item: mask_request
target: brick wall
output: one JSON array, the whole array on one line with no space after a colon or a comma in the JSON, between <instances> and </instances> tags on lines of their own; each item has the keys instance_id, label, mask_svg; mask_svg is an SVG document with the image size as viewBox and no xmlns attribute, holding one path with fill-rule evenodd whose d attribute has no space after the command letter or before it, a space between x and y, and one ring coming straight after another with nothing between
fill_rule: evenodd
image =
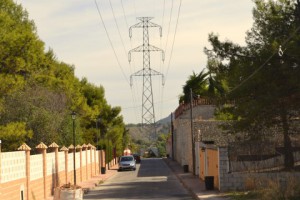
<instances>
[{"instance_id":1,"label":"brick wall","mask_svg":"<svg viewBox=\"0 0 300 200\"><path fill-rule=\"evenodd\" d=\"M53 196L54 188L60 186L69 182L74 184L73 171L73 152L58 152L58 148L53 152L46 153L46 147L41 154L34 155L30 155L30 150L14 152L0 152L0 200L17 200L22 199L22 194L24 200L31 200L36 199L40 200L47 199L47 197ZM92 146L76 153L76 180L77 184L90 178L100 173L100 169L104 162L104 151L97 151Z\"/></svg>"}]
</instances>

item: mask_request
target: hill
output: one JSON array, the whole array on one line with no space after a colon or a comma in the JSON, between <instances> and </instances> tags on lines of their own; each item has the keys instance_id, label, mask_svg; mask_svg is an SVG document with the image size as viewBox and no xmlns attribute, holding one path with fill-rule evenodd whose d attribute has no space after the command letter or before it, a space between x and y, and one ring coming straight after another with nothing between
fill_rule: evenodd
<instances>
[{"instance_id":1,"label":"hill","mask_svg":"<svg viewBox=\"0 0 300 200\"><path fill-rule=\"evenodd\" d=\"M128 129L132 139L136 141L140 140L146 142L150 142L151 136L151 134L148 130L141 127L141 124L130 124L126 125L127 130ZM168 134L171 130L171 117L170 115L166 117L157 121L156 124L156 131L157 135L164 134Z\"/></svg>"}]
</instances>

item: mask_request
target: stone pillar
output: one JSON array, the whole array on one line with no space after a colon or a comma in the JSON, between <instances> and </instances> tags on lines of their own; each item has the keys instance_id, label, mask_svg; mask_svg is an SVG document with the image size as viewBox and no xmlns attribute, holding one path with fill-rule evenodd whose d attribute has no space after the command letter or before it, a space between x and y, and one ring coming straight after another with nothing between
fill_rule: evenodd
<instances>
[{"instance_id":1,"label":"stone pillar","mask_svg":"<svg viewBox=\"0 0 300 200\"><path fill-rule=\"evenodd\" d=\"M96 160L97 156L96 158L97 152L97 150L94 146L94 157L95 167L95 171L94 175L97 175L97 171L99 171L99 167L96 167L100 165L97 165L97 158Z\"/></svg>"},{"instance_id":2,"label":"stone pillar","mask_svg":"<svg viewBox=\"0 0 300 200\"><path fill-rule=\"evenodd\" d=\"M88 179L88 164L87 151L87 145L85 144L82 145L83 150L85 150L86 157L85 155L86 161L85 165L86 167L86 179Z\"/></svg>"},{"instance_id":3,"label":"stone pillar","mask_svg":"<svg viewBox=\"0 0 300 200\"><path fill-rule=\"evenodd\" d=\"M82 181L82 146L78 145L77 145L75 151L77 150L78 149L79 149L80 157L79 174L80 172L80 181ZM75 152L75 156L76 156L76 152ZM77 172L76 168L75 169Z\"/></svg>"},{"instance_id":4,"label":"stone pillar","mask_svg":"<svg viewBox=\"0 0 300 200\"><path fill-rule=\"evenodd\" d=\"M53 185L54 183L54 188L58 187L59 185L59 181L58 166L59 159L58 158L58 150L59 146L54 142L48 147L50 151L50 152L54 152L55 154L55 179Z\"/></svg>"},{"instance_id":5,"label":"stone pillar","mask_svg":"<svg viewBox=\"0 0 300 200\"><path fill-rule=\"evenodd\" d=\"M31 148L25 143L22 144L24 145L21 145L18 149L18 150L23 151L25 151L26 157L26 189L27 187L26 196L27 200L31 199L30 198L30 193L31 195L30 190L30 152Z\"/></svg>"},{"instance_id":6,"label":"stone pillar","mask_svg":"<svg viewBox=\"0 0 300 200\"><path fill-rule=\"evenodd\" d=\"M218 148L219 160L219 190L222 191L226 190L225 186L226 184L226 174L230 173L229 161L228 152L228 148L226 147L220 147Z\"/></svg>"},{"instance_id":7,"label":"stone pillar","mask_svg":"<svg viewBox=\"0 0 300 200\"><path fill-rule=\"evenodd\" d=\"M73 184L75 185L76 168L76 162L74 164L74 159L76 160L75 155L76 157L76 149L72 143L68 148L69 149L69 153L72 153L73 157L72 161L71 161L73 164L73 169L72 167L73 171L73 175L70 177L73 177ZM68 179L71 180L71 179L72 178Z\"/></svg>"},{"instance_id":8,"label":"stone pillar","mask_svg":"<svg viewBox=\"0 0 300 200\"><path fill-rule=\"evenodd\" d=\"M107 168L106 163L106 155L107 155L105 151L106 150L101 150L101 167L105 172Z\"/></svg>"},{"instance_id":9,"label":"stone pillar","mask_svg":"<svg viewBox=\"0 0 300 200\"><path fill-rule=\"evenodd\" d=\"M46 199L46 191L47 185L46 187L47 181L46 182L47 170L46 155L46 151L48 147L42 142L40 144L36 146L36 148L38 151L38 152L42 154L43 160L43 181L44 185L43 189L44 191L43 190L44 194L44 199Z\"/></svg>"},{"instance_id":10,"label":"stone pillar","mask_svg":"<svg viewBox=\"0 0 300 200\"><path fill-rule=\"evenodd\" d=\"M93 146L90 144L88 144L88 148L90 152L90 161L91 165L90 163L91 170L91 174L90 174L92 178L93 174L93 170L92 157L92 152Z\"/></svg>"},{"instance_id":11,"label":"stone pillar","mask_svg":"<svg viewBox=\"0 0 300 200\"><path fill-rule=\"evenodd\" d=\"M101 174L102 162L102 150L99 150L98 152L99 166L99 170L100 168L99 174Z\"/></svg>"},{"instance_id":12,"label":"stone pillar","mask_svg":"<svg viewBox=\"0 0 300 200\"><path fill-rule=\"evenodd\" d=\"M68 153L69 149L64 146L60 149L60 151L64 151L65 159L65 184L69 183L68 182Z\"/></svg>"}]
</instances>

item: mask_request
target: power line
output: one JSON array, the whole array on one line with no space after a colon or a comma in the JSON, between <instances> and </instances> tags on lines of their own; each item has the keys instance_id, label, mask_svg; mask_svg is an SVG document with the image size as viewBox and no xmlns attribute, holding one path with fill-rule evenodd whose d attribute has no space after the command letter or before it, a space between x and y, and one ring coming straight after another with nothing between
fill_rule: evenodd
<instances>
[{"instance_id":1,"label":"power line","mask_svg":"<svg viewBox=\"0 0 300 200\"><path fill-rule=\"evenodd\" d=\"M165 53L167 48L168 42L170 29L171 21L173 10L173 2L175 1L172 0L171 3L172 1L171 8L170 15L168 28L167 39L166 40L165 51Z\"/></svg>"},{"instance_id":2,"label":"power line","mask_svg":"<svg viewBox=\"0 0 300 200\"><path fill-rule=\"evenodd\" d=\"M173 40L171 49L170 58L168 64L166 75L165 81L167 80L168 72L169 70L172 57L174 45L177 32L178 23L179 19L180 13L181 8L182 0L180 0L180 4L179 5L177 17L175 29Z\"/></svg>"},{"instance_id":3,"label":"power line","mask_svg":"<svg viewBox=\"0 0 300 200\"><path fill-rule=\"evenodd\" d=\"M160 26L164 27L164 22L165 8L165 0L164 0L163 7L162 21L162 25Z\"/></svg>"},{"instance_id":4,"label":"power line","mask_svg":"<svg viewBox=\"0 0 300 200\"><path fill-rule=\"evenodd\" d=\"M163 93L164 89L160 90L161 88L160 86L159 88L159 95L161 99L160 112L160 117L162 117L163 107L163 98L164 94ZM164 29L164 25L165 9L165 2L166 4L165 0L163 2L163 6L162 21L162 25L161 23L162 29ZM161 59L160 61L160 71L164 72L163 71L163 65ZM162 40L160 37L160 48L162 48Z\"/></svg>"},{"instance_id":5,"label":"power line","mask_svg":"<svg viewBox=\"0 0 300 200\"><path fill-rule=\"evenodd\" d=\"M166 100L162 101L158 101L153 103L154 105L161 104L163 102L169 102L175 100L177 100L177 97L173 97L175 98L170 98ZM141 108L143 106L141 105L136 105L138 106L134 106L122 108L122 110L126 110L131 109Z\"/></svg>"},{"instance_id":6,"label":"power line","mask_svg":"<svg viewBox=\"0 0 300 200\"><path fill-rule=\"evenodd\" d=\"M229 93L229 94L233 92L235 90L242 86L243 84L249 80L255 75L270 61L278 52L274 52L265 62L250 75L239 84L227 93ZM288 43L290 39L294 37L296 33L300 30L300 26L283 42L282 46L281 44L281 48L282 48Z\"/></svg>"},{"instance_id":7,"label":"power line","mask_svg":"<svg viewBox=\"0 0 300 200\"><path fill-rule=\"evenodd\" d=\"M126 48L125 47L122 36L121 35L119 27L115 16L113 7L111 1L112 0L109 0L110 5L114 19L116 25L119 35L123 48L123 49L126 57L127 55Z\"/></svg>"},{"instance_id":8,"label":"power line","mask_svg":"<svg viewBox=\"0 0 300 200\"><path fill-rule=\"evenodd\" d=\"M121 4L123 12L123 14L124 16L127 29L128 29L129 26L128 25L127 18L125 12L124 5L123 4L123 0L121 0Z\"/></svg>"},{"instance_id":9,"label":"power line","mask_svg":"<svg viewBox=\"0 0 300 200\"><path fill-rule=\"evenodd\" d=\"M119 67L120 68L125 79L128 84L130 85L130 83L127 78L121 65L115 50L113 46L112 42L106 27L103 19L98 5L97 0L94 0L97 10L103 26L105 30L107 36L111 47L113 51Z\"/></svg>"},{"instance_id":10,"label":"power line","mask_svg":"<svg viewBox=\"0 0 300 200\"><path fill-rule=\"evenodd\" d=\"M136 99L137 94L137 90L135 90L135 86L134 88L133 84L131 88L130 86L132 99L133 100L132 102L133 106L135 106L137 101L137 97ZM123 1L124 0L121 0L121 3L123 14L125 20L127 31L129 28L128 23L126 15L124 6ZM133 71L135 71L135 62L133 59L133 64L129 63L130 73L131 75L132 73L132 69L131 69L133 65ZM138 114L137 116L137 112L135 109L135 115L136 121L138 121L137 118ZM130 40L130 43L131 49L133 48L132 45L132 40Z\"/></svg>"},{"instance_id":11,"label":"power line","mask_svg":"<svg viewBox=\"0 0 300 200\"><path fill-rule=\"evenodd\" d=\"M176 23L174 35L171 49L170 58L169 60L167 69L165 77L165 83L167 79L167 78L170 65L172 57L173 51L173 49L174 45L177 32L177 28L180 14L182 0L180 0L180 2L178 12ZM162 99L164 95L164 88L163 86L162 93Z\"/></svg>"},{"instance_id":12,"label":"power line","mask_svg":"<svg viewBox=\"0 0 300 200\"><path fill-rule=\"evenodd\" d=\"M125 56L127 57L126 47L125 47L122 36L120 32L120 30L116 19L114 10L112 5L111 0L109 0L110 5L114 19L119 35L119 36L121 40L124 51ZM127 28L128 30L128 25L126 16L124 7L123 2L123 0L121 0L121 4L122 8L125 21ZM131 87L130 86L131 92L131 93L133 101L133 105L137 104L136 103L136 99L134 95L135 95L134 93L134 89ZM130 70L130 74L132 73L131 66L131 62L129 65ZM132 47L132 43L130 39L131 48ZM135 113L136 116L135 116L137 120L137 113Z\"/></svg>"}]
</instances>

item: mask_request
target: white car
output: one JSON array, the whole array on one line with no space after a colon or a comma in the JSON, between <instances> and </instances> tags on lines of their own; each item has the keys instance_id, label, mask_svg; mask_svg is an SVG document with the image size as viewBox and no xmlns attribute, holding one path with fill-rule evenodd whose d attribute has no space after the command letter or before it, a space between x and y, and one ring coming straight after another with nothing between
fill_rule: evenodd
<instances>
[{"instance_id":1,"label":"white car","mask_svg":"<svg viewBox=\"0 0 300 200\"><path fill-rule=\"evenodd\" d=\"M121 156L119 160L119 171L125 170L129 169L127 170L136 170L136 163L134 158L131 154L130 156Z\"/></svg>"}]
</instances>

